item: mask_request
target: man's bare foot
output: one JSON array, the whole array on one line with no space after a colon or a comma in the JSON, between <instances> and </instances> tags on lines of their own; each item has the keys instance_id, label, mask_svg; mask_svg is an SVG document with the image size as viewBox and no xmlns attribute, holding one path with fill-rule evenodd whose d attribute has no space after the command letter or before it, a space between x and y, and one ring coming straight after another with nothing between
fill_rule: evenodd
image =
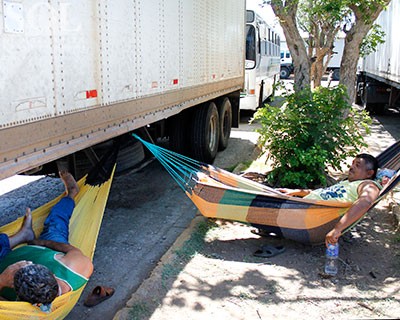
<instances>
[{"instance_id":1,"label":"man's bare foot","mask_svg":"<svg viewBox=\"0 0 400 320\"><path fill-rule=\"evenodd\" d=\"M30 208L26 208L26 212L23 224L20 231L25 241L23 242L26 242L34 240L35 236L32 226L32 216Z\"/></svg>"},{"instance_id":2,"label":"man's bare foot","mask_svg":"<svg viewBox=\"0 0 400 320\"><path fill-rule=\"evenodd\" d=\"M77 194L78 194L79 190L77 183L72 175L68 172L64 170L63 170L59 172L61 178L65 186L66 191L68 196L74 199Z\"/></svg>"},{"instance_id":3,"label":"man's bare foot","mask_svg":"<svg viewBox=\"0 0 400 320\"><path fill-rule=\"evenodd\" d=\"M29 208L27 208L23 223L21 229L14 235L10 237L9 236L10 247L13 248L18 245L22 243L30 242L30 241L34 240L35 236L32 226L32 216L31 212Z\"/></svg>"}]
</instances>

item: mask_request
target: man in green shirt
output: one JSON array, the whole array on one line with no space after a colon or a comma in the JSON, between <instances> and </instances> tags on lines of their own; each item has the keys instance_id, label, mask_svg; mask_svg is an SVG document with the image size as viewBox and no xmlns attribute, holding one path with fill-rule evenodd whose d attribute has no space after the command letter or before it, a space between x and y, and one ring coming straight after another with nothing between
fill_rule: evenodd
<instances>
[{"instance_id":1,"label":"man in green shirt","mask_svg":"<svg viewBox=\"0 0 400 320\"><path fill-rule=\"evenodd\" d=\"M69 229L69 221L75 206L74 198L79 192L78 186L71 174L65 171L61 171L60 176L65 186L67 195L58 202L52 209L44 224L44 228L38 240L30 241L29 245L18 248L7 254L0 262L0 289L14 288L14 290L2 290L1 295L9 300L13 300L17 297L20 301L25 301L35 304L49 305L57 296L80 288L87 282L93 271L93 265L90 259L83 254L79 249L68 243Z\"/></svg>"}]
</instances>

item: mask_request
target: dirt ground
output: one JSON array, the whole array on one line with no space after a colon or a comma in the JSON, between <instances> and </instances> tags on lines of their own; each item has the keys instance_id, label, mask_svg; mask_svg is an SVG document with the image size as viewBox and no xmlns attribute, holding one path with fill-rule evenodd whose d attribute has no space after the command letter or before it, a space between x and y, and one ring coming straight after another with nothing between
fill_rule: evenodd
<instances>
[{"instance_id":1,"label":"dirt ground","mask_svg":"<svg viewBox=\"0 0 400 320\"><path fill-rule=\"evenodd\" d=\"M238 223L207 220L198 216L164 256L152 273L133 294L126 306L115 315L114 319L232 319L366 319L400 318L400 236L398 230L398 221L394 212L400 197L395 193L394 198L382 201L350 232L340 239L340 259L338 276L326 279L322 273L325 260L323 246L307 246L289 240L259 237L250 231L254 228ZM373 134L368 139L369 151L375 154L398 138L398 118L383 124L375 121L372 128ZM252 255L262 244L283 245L286 251L272 258L257 258ZM397 133L389 133L394 127Z\"/></svg>"}]
</instances>

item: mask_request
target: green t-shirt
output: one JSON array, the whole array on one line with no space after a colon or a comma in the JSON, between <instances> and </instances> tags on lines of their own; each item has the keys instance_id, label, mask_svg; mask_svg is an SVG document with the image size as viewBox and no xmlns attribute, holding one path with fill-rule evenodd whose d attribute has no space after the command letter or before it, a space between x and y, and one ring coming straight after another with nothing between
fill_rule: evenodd
<instances>
[{"instance_id":1,"label":"green t-shirt","mask_svg":"<svg viewBox=\"0 0 400 320\"><path fill-rule=\"evenodd\" d=\"M23 260L31 261L36 264L40 264L45 266L51 270L55 276L55 277L64 281L70 286L71 290L75 291L87 283L88 279L79 274L78 274L66 266L55 257L58 254L64 254L45 247L29 245L18 248L12 251L3 258L0 262L0 273L4 271L8 266L16 262ZM17 298L14 290L10 288L5 288L1 291L1 295L9 300L14 300Z\"/></svg>"},{"instance_id":2,"label":"green t-shirt","mask_svg":"<svg viewBox=\"0 0 400 320\"><path fill-rule=\"evenodd\" d=\"M345 180L328 188L324 188L313 190L311 193L304 197L304 199L321 200L328 200L342 202L349 202L353 203L359 198L358 192L358 188L360 184L364 182L369 181L373 182L372 180L363 180L351 181ZM381 187L378 184L374 182L375 186L376 184L380 190Z\"/></svg>"}]
</instances>

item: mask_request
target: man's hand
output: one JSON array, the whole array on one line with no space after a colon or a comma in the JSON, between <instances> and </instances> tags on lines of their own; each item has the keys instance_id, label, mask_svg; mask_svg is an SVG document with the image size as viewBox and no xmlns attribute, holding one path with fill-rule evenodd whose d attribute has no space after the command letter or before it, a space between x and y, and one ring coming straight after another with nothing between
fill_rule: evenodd
<instances>
[{"instance_id":1,"label":"man's hand","mask_svg":"<svg viewBox=\"0 0 400 320\"><path fill-rule=\"evenodd\" d=\"M22 268L28 265L32 264L32 262L23 260L18 262L17 262L7 267L0 275L0 289L4 287L8 287L13 288L14 286L14 276L17 271Z\"/></svg>"},{"instance_id":2,"label":"man's hand","mask_svg":"<svg viewBox=\"0 0 400 320\"><path fill-rule=\"evenodd\" d=\"M379 194L379 190L377 186L372 182L365 182L359 185L358 192L359 196L358 200L354 202L347 212L343 215L339 221L331 231L327 233L325 240L326 245L331 244L335 244L338 240L341 235L343 230L345 230L362 217L369 209L377 198Z\"/></svg>"},{"instance_id":3,"label":"man's hand","mask_svg":"<svg viewBox=\"0 0 400 320\"><path fill-rule=\"evenodd\" d=\"M341 231L337 229L333 228L330 232L328 232L325 239L325 243L328 248L328 244L335 244L337 243L339 238L341 235Z\"/></svg>"},{"instance_id":4,"label":"man's hand","mask_svg":"<svg viewBox=\"0 0 400 320\"><path fill-rule=\"evenodd\" d=\"M275 189L280 192L290 196L294 196L303 197L307 195L311 192L311 190L297 189L277 188L279 189Z\"/></svg>"}]
</instances>

